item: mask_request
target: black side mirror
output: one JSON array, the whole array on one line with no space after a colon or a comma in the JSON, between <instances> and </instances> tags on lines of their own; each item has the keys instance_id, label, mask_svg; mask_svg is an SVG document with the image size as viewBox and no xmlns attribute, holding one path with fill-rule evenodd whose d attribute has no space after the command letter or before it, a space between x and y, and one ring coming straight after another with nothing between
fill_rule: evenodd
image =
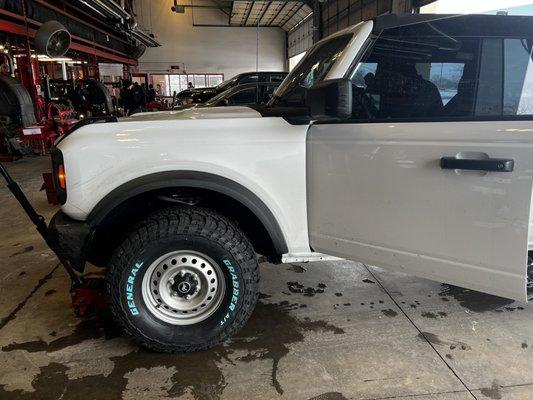
<instances>
[{"instance_id":1,"label":"black side mirror","mask_svg":"<svg viewBox=\"0 0 533 400\"><path fill-rule=\"evenodd\" d=\"M352 84L349 78L341 78L337 79L327 80L318 83L307 90L306 103L310 117L314 120L325 120L350 118L352 115Z\"/></svg>"}]
</instances>

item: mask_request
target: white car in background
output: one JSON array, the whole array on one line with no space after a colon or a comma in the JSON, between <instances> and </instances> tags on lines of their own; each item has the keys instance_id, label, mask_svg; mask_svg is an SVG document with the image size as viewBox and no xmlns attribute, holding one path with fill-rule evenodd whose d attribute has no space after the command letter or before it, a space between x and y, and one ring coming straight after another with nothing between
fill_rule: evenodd
<instances>
[{"instance_id":1,"label":"white car in background","mask_svg":"<svg viewBox=\"0 0 533 400\"><path fill-rule=\"evenodd\" d=\"M312 261L335 256L387 267L501 296L526 300L527 256L533 245L531 218L533 163L533 69L532 65L533 25L532 17L496 16L388 15L347 28L317 43L283 82L266 108L224 107L138 114L117 122L87 124L63 138L52 153L56 183L63 206L50 225L66 258L81 272L87 260L108 270L107 287L113 314L124 329L146 347L161 351L190 351L209 347L226 340L247 322L258 298L259 269L256 254L263 254L273 262Z\"/></svg>"}]
</instances>

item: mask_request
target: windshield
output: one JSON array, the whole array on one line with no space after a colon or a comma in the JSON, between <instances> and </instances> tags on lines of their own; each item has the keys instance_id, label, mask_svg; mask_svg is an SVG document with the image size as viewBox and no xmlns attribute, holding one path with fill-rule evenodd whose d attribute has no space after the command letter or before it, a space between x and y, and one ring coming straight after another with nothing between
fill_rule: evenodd
<instances>
[{"instance_id":1,"label":"windshield","mask_svg":"<svg viewBox=\"0 0 533 400\"><path fill-rule=\"evenodd\" d=\"M230 94L234 93L234 89L229 89L215 96L205 103L206 106L210 106L215 104L219 102L225 98L227 98Z\"/></svg>"},{"instance_id":2,"label":"windshield","mask_svg":"<svg viewBox=\"0 0 533 400\"><path fill-rule=\"evenodd\" d=\"M354 35L351 33L336 36L319 44L311 49L308 54L285 79L268 105L281 107L294 106L303 107L305 103L306 90L315 84L323 80L333 65L342 54L345 48Z\"/></svg>"},{"instance_id":3,"label":"windshield","mask_svg":"<svg viewBox=\"0 0 533 400\"><path fill-rule=\"evenodd\" d=\"M230 88L240 79L241 75L239 74L230 79L223 82L216 86L217 90L226 90Z\"/></svg>"}]
</instances>

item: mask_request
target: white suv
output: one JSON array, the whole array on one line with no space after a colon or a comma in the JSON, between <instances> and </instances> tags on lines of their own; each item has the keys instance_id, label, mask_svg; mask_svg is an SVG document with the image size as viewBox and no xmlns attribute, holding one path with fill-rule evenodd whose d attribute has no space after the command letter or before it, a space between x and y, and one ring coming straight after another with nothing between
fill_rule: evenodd
<instances>
[{"instance_id":1,"label":"white suv","mask_svg":"<svg viewBox=\"0 0 533 400\"><path fill-rule=\"evenodd\" d=\"M310 261L336 256L391 268L501 296L526 300L527 258L533 242L530 212L533 175L533 19L529 17L499 16L386 15L341 31L317 43L284 81L266 108L225 107L138 114L115 122L86 124L62 139L52 153L57 188L64 204L51 224L64 256L81 272L86 261L107 268L108 295L114 315L125 331L149 348L162 351L189 351L208 347L224 341L245 324L257 302L259 274L256 254L263 254L273 262Z\"/></svg>"}]
</instances>

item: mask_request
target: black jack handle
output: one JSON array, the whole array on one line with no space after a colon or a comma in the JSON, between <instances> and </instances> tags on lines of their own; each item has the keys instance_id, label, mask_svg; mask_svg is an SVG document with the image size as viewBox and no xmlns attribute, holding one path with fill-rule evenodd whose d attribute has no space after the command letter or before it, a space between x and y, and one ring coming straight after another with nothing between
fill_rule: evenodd
<instances>
[{"instance_id":1,"label":"black jack handle","mask_svg":"<svg viewBox=\"0 0 533 400\"><path fill-rule=\"evenodd\" d=\"M42 215L38 214L18 185L12 178L2 163L0 163L0 173L6 181L8 188L22 207L30 219L36 227L37 230L51 249L56 255L70 277L73 288L79 287L83 286L83 280L74 270L67 259L65 259L55 247L55 245L50 239L48 232L48 228L45 219Z\"/></svg>"}]
</instances>

